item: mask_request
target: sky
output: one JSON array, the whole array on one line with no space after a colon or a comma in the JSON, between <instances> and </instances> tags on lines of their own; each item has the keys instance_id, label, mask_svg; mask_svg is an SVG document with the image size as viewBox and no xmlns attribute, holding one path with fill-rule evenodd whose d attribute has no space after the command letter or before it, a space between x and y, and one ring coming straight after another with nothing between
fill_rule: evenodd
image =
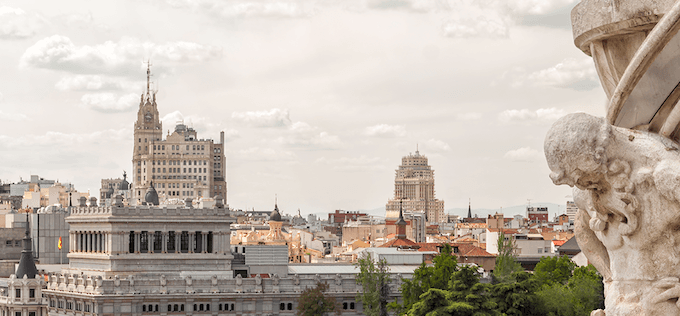
<instances>
[{"instance_id":1,"label":"sky","mask_svg":"<svg viewBox=\"0 0 680 316\"><path fill-rule=\"evenodd\" d=\"M98 2L68 1L0 1L0 181L15 182L33 175L75 184L76 190L98 194L101 178L117 178L132 168L133 128L140 97L146 86L146 60L151 60L152 87L158 90L157 100L165 134L180 120L196 129L199 137L219 140L219 132L224 130L227 163L228 205L237 209L271 210L277 195L279 208L286 213L312 213L379 208L393 196L395 170L403 157L419 149L435 171L436 197L445 201L445 208L495 208L525 204L529 201L563 204L570 199L571 188L552 185L543 151L544 135L555 120L568 113L584 112L603 117L606 100L591 59L573 45L569 14L576 0L331 0L327 1L195 0L125 0Z\"/></svg>"}]
</instances>

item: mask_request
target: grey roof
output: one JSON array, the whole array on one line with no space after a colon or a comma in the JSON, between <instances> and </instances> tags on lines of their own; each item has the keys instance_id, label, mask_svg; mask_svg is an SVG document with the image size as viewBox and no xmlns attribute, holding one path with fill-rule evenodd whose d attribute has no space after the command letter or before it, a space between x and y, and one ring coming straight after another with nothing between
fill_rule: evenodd
<instances>
[{"instance_id":1,"label":"grey roof","mask_svg":"<svg viewBox=\"0 0 680 316\"><path fill-rule=\"evenodd\" d=\"M560 253L563 252L579 252L581 251L575 236L572 237L572 238L567 241L561 246L558 249Z\"/></svg>"},{"instance_id":2,"label":"grey roof","mask_svg":"<svg viewBox=\"0 0 680 316\"><path fill-rule=\"evenodd\" d=\"M145 200L147 204L154 205L159 205L159 198L157 192L154 187L153 182L151 182L149 187L146 192L145 196Z\"/></svg>"}]
</instances>

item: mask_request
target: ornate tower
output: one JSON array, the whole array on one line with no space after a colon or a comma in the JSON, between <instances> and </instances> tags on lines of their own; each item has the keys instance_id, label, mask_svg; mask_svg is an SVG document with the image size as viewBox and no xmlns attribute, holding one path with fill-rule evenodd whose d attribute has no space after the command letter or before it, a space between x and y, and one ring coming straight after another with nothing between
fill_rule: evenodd
<instances>
[{"instance_id":1,"label":"ornate tower","mask_svg":"<svg viewBox=\"0 0 680 316\"><path fill-rule=\"evenodd\" d=\"M156 95L157 91L150 91L150 65L152 64L147 63L147 85L145 93L141 95L141 98L137 115L137 120L134 125L133 168L132 182L134 183L134 190L133 195L135 200L141 198L151 180L147 178L147 168L145 158L151 153L150 149L154 143L162 140L162 127L156 102Z\"/></svg>"}]
</instances>

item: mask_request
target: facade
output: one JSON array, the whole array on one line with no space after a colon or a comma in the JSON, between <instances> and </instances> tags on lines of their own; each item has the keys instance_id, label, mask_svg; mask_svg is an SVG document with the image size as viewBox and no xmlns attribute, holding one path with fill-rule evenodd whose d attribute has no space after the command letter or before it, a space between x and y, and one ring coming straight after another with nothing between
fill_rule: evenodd
<instances>
[{"instance_id":1,"label":"facade","mask_svg":"<svg viewBox=\"0 0 680 316\"><path fill-rule=\"evenodd\" d=\"M528 217L530 223L537 223L548 222L548 208L546 207L535 207L527 206L527 219Z\"/></svg>"},{"instance_id":2,"label":"facade","mask_svg":"<svg viewBox=\"0 0 680 316\"><path fill-rule=\"evenodd\" d=\"M448 219L444 211L444 202L435 198L434 179L434 172L429 165L427 157L416 151L415 154L410 154L402 158L402 163L396 171L395 181L394 198L389 200L386 206L386 218L391 219L395 219L399 216L400 204L403 204L403 212L419 212L425 214L427 223L445 223Z\"/></svg>"},{"instance_id":3,"label":"facade","mask_svg":"<svg viewBox=\"0 0 680 316\"><path fill-rule=\"evenodd\" d=\"M195 209L189 201L184 205L154 206L124 206L119 195L111 206L98 206L92 197L88 207L82 198L66 220L70 225L70 265L59 273L51 273L45 276L46 284L41 277L23 279L13 276L0 283L13 291L19 285L27 289L34 288L35 303L31 310L24 306L21 314L10 313L5 316L75 315L296 315L297 297L307 288L322 282L329 284L327 295L334 296L343 308L343 315L351 316L362 315L362 305L355 298L360 288L356 282L356 267L352 265L317 265L311 266L289 265L285 246L258 245L232 246L229 241L230 225L235 219L219 198L213 208ZM402 276L409 279L418 265L414 264L409 266L396 266L390 277L390 301L398 299ZM0 309L8 313L18 311L12 291L5 291L0 297ZM240 260L235 260L234 252L239 253ZM21 293L22 299L32 296Z\"/></svg>"},{"instance_id":4,"label":"facade","mask_svg":"<svg viewBox=\"0 0 680 316\"><path fill-rule=\"evenodd\" d=\"M576 202L571 201L567 201L566 204L566 214L568 215L569 219L572 223L575 222L576 218L576 214L578 210L578 208L575 203Z\"/></svg>"},{"instance_id":5,"label":"facade","mask_svg":"<svg viewBox=\"0 0 680 316\"><path fill-rule=\"evenodd\" d=\"M224 152L224 132L220 133L220 143L216 143L211 139L199 139L197 133L193 128L181 123L176 125L172 134L168 131L167 137L163 138L163 130L156 100L156 91L149 91L150 71L147 67L147 88L146 93L142 95L136 121L134 125L133 172L131 179L133 183L133 204L140 204L144 199L144 193L149 186L153 185L158 193L160 200L168 200L172 199L183 200L187 198L196 199L221 195L224 199L227 195L226 178L226 162Z\"/></svg>"}]
</instances>

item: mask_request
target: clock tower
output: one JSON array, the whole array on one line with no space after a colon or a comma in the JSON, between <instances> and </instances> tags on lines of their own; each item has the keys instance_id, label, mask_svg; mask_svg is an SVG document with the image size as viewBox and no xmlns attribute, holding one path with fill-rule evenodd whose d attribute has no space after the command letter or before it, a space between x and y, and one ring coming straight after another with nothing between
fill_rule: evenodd
<instances>
[{"instance_id":1,"label":"clock tower","mask_svg":"<svg viewBox=\"0 0 680 316\"><path fill-rule=\"evenodd\" d=\"M134 199L140 199L145 192L150 183L151 179L147 178L147 172L146 159L152 152L151 148L155 142L160 142L162 138L162 124L160 120L156 102L156 95L157 91L150 91L150 64L147 62L147 85L145 93L142 94L137 115L137 119L134 125L133 167L133 171L132 178Z\"/></svg>"}]
</instances>

